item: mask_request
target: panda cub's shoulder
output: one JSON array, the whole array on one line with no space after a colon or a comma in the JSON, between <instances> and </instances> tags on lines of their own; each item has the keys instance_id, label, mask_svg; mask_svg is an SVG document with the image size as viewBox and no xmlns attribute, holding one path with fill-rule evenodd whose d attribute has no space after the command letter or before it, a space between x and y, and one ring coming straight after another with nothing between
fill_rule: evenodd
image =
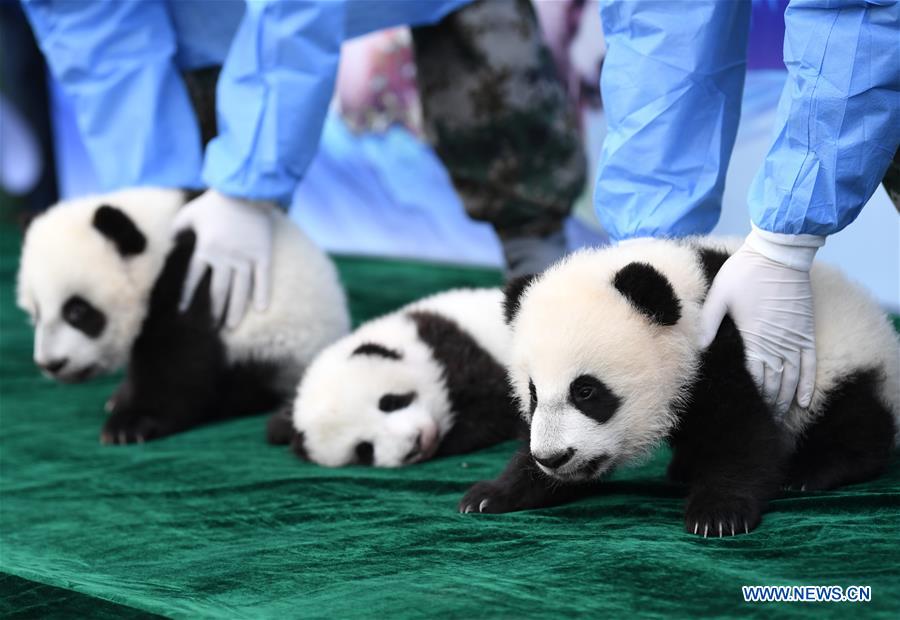
<instances>
[{"instance_id":1,"label":"panda cub's shoulder","mask_svg":"<svg viewBox=\"0 0 900 620\"><path fill-rule=\"evenodd\" d=\"M352 336L362 346L371 342L395 342L412 356L427 359L433 373L450 393L450 401L469 379L483 373L484 378L501 376L508 357L511 331L502 319L503 292L497 288L461 288L435 294L413 302L390 314L363 325Z\"/></svg>"},{"instance_id":2,"label":"panda cub's shoulder","mask_svg":"<svg viewBox=\"0 0 900 620\"><path fill-rule=\"evenodd\" d=\"M36 334L35 361L61 381L81 381L120 368L136 358L167 354L161 344L168 338L187 347L187 342L171 335L181 329L197 338L203 333L209 355L224 356L227 367L255 368L263 382L285 396L293 392L303 370L320 350L349 330L349 317L345 298L334 264L280 210L267 210L273 233L270 294L266 311L248 311L237 329L221 328L209 312L208 289L200 286L187 313L176 310L197 237L192 230L173 234L173 219L189 197L183 190L141 187L62 201L35 218L25 235L18 277L17 302L33 318ZM80 308L78 316L67 310L70 306Z\"/></svg>"},{"instance_id":3,"label":"panda cub's shoulder","mask_svg":"<svg viewBox=\"0 0 900 620\"><path fill-rule=\"evenodd\" d=\"M430 296L362 324L351 334L329 346L313 362L301 382L292 408L273 418L268 431L271 443L285 443L289 438L297 455L304 459L328 466L364 464L386 467L404 466L436 456L465 453L513 437L517 416L509 394L504 365L508 356L509 330L503 320L501 291L497 289L457 289Z\"/></svg>"},{"instance_id":4,"label":"panda cub's shoulder","mask_svg":"<svg viewBox=\"0 0 900 620\"><path fill-rule=\"evenodd\" d=\"M499 288L463 288L433 295L412 303L402 309L400 313L413 319L416 324L425 327L428 315L435 315L453 323L456 329L467 334L498 362L504 364L508 358L509 330L502 317L503 293Z\"/></svg>"},{"instance_id":5,"label":"panda cub's shoulder","mask_svg":"<svg viewBox=\"0 0 900 620\"><path fill-rule=\"evenodd\" d=\"M810 408L803 409L794 404L785 419L786 427L797 436L819 415L836 389L850 377L860 373L874 372L877 377L875 383L881 401L890 408L900 427L900 338L883 309L871 295L839 270L818 260L813 266L810 273L813 295L817 357L816 383ZM708 289L722 265L740 247L742 240L734 238L698 237L687 240L686 245L694 249Z\"/></svg>"},{"instance_id":6,"label":"panda cub's shoulder","mask_svg":"<svg viewBox=\"0 0 900 620\"><path fill-rule=\"evenodd\" d=\"M273 228L273 242L268 305L264 312L248 311L239 325L233 329L222 329L221 334L230 361L251 360L266 362L277 362L291 367L287 381L292 391L302 371L321 350L349 331L350 320L346 297L336 267L329 257L295 224L283 212L273 209L268 212Z\"/></svg>"}]
</instances>

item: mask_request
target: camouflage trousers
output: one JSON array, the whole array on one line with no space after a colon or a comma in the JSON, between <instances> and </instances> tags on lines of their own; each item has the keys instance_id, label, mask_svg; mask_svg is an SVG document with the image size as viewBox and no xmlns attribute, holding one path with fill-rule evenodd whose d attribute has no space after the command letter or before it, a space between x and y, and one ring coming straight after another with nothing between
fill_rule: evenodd
<instances>
[{"instance_id":1,"label":"camouflage trousers","mask_svg":"<svg viewBox=\"0 0 900 620\"><path fill-rule=\"evenodd\" d=\"M501 239L529 236L547 236L560 230L562 222L585 187L586 163L577 117L545 43L530 0L480 0L449 15L436 25L412 28L418 83L426 135L447 169L470 217L491 223Z\"/></svg>"},{"instance_id":2,"label":"camouflage trousers","mask_svg":"<svg viewBox=\"0 0 900 620\"><path fill-rule=\"evenodd\" d=\"M480 0L449 15L436 25L412 28L419 89L426 135L447 169L470 217L492 224L501 239L529 236L543 237L557 232L586 184L586 164L577 117L545 43L530 0ZM197 114L204 145L216 135L215 90L219 66L184 72L185 84Z\"/></svg>"}]
</instances>

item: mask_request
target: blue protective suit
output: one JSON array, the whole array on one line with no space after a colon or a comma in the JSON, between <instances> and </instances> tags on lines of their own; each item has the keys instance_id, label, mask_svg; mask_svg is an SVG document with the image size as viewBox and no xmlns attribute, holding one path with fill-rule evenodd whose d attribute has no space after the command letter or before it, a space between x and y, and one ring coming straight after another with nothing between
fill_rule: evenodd
<instances>
[{"instance_id":1,"label":"blue protective suit","mask_svg":"<svg viewBox=\"0 0 900 620\"><path fill-rule=\"evenodd\" d=\"M101 183L107 189L132 185L188 187L210 186L228 195L287 203L317 149L321 130L333 92L341 45L347 39L391 26L431 23L472 0L430 0L422 3L403 0L254 0L246 4L241 0L180 0L176 2L161 0L24 0L24 5L51 70L74 105L80 130ZM223 64L217 88L218 135L202 153L196 119L179 72L184 69Z\"/></svg>"},{"instance_id":2,"label":"blue protective suit","mask_svg":"<svg viewBox=\"0 0 900 620\"><path fill-rule=\"evenodd\" d=\"M600 82L609 126L594 195L598 215L613 239L641 236L677 236L710 232L718 220L725 176L737 129L743 85L750 14L750 1L693 0L689 2L602 0L601 13L608 49ZM776 233L829 235L851 223L878 186L900 142L900 2L893 0L791 0L785 15L784 59L789 73L778 107L774 141L752 185L748 199L751 219L759 228Z\"/></svg>"}]
</instances>

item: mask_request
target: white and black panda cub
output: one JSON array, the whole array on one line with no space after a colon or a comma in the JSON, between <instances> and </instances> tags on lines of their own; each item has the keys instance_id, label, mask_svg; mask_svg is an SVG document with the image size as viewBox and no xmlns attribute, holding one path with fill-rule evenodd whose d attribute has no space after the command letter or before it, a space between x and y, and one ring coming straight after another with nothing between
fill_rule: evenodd
<instances>
[{"instance_id":1,"label":"white and black panda cub","mask_svg":"<svg viewBox=\"0 0 900 620\"><path fill-rule=\"evenodd\" d=\"M399 310L361 325L356 331L328 347L314 361L301 382L294 405L270 418L269 441L276 444L289 443L300 458L331 467L355 464L397 468L434 457L470 452L523 434L524 429L509 391L505 368L508 358L509 330L503 319L503 293L498 289L457 289L421 299Z\"/></svg>"},{"instance_id":2,"label":"white and black panda cub","mask_svg":"<svg viewBox=\"0 0 900 620\"><path fill-rule=\"evenodd\" d=\"M35 330L34 360L47 376L65 382L83 381L127 365L127 377L107 404L111 414L100 433L103 443L132 443L163 437L209 421L274 409L291 397L304 369L318 352L350 329L344 294L333 263L283 214L272 209L273 243L271 299L266 312L248 312L237 328L229 329L212 323L207 273L186 312L176 309L196 236L189 230L171 239L171 222L178 208L186 202L187 194L178 190L138 188L62 202L35 219L25 234L18 277L17 302L31 317Z\"/></svg>"},{"instance_id":3,"label":"white and black panda cub","mask_svg":"<svg viewBox=\"0 0 900 620\"><path fill-rule=\"evenodd\" d=\"M874 478L888 465L900 425L900 342L888 319L873 300L834 269L816 263L811 274L815 305L817 364L815 393L808 410L794 404L781 423L765 404L745 367L743 342L732 320L726 317L712 345L705 351L698 347L700 310L712 280L737 243L695 238L687 241L641 240L575 254L529 282L523 280L508 290L507 307L513 335L509 376L530 429L530 445L523 446L497 480L478 483L467 492L460 505L460 511L497 513L560 504L596 490L596 480L617 466L638 460L667 438L674 452L667 475L689 487L684 524L692 534L734 535L755 529L768 500L784 486L801 490L823 490Z\"/></svg>"}]
</instances>

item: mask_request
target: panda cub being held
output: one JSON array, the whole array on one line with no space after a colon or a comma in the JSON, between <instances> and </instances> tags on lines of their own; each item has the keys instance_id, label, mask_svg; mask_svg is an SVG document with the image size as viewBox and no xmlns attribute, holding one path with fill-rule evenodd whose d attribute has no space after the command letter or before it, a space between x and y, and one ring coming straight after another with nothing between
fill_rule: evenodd
<instances>
[{"instance_id":1,"label":"panda cub being held","mask_svg":"<svg viewBox=\"0 0 900 620\"><path fill-rule=\"evenodd\" d=\"M530 443L521 448L498 479L475 484L461 501L460 511L497 513L556 505L597 491L597 480L613 469L644 457L665 439L673 448L668 477L688 487L684 526L693 534L735 535L757 528L767 503L782 487L812 492L868 480L880 474L889 462L900 424L900 342L887 316L865 292L831 267L816 263L811 272L816 326L817 364L815 391L809 409L794 404L781 422L765 403L745 366L743 340L730 317L725 318L710 348L700 350L700 310L714 276L739 243L701 239L682 241L645 239L574 254L535 278L510 287L506 306L513 333L509 374L523 416L530 425Z\"/></svg>"},{"instance_id":2,"label":"panda cub being held","mask_svg":"<svg viewBox=\"0 0 900 620\"><path fill-rule=\"evenodd\" d=\"M510 393L504 366L508 358L509 330L503 319L503 295L499 289L456 289L419 300L395 312L370 321L323 351L314 361L301 382L294 405L270 418L269 443L290 444L299 457L325 466L368 465L383 467L400 467L436 457L466 453L513 438L524 430Z\"/></svg>"},{"instance_id":3,"label":"panda cub being held","mask_svg":"<svg viewBox=\"0 0 900 620\"><path fill-rule=\"evenodd\" d=\"M62 202L34 219L25 234L18 277L17 302L29 314L35 330L34 361L48 377L67 383L84 381L127 365L126 378L107 404L110 414L100 435L103 443L132 443L163 437L210 421L270 410L290 399L303 372L316 353L349 330L349 316L334 264L282 213L272 209L273 242L271 295L266 312L249 311L234 330L213 323L209 293L210 273L205 276L185 313L177 308L195 240L193 230L172 238L171 225L177 210L186 202L187 194L179 190L136 188Z\"/></svg>"}]
</instances>

